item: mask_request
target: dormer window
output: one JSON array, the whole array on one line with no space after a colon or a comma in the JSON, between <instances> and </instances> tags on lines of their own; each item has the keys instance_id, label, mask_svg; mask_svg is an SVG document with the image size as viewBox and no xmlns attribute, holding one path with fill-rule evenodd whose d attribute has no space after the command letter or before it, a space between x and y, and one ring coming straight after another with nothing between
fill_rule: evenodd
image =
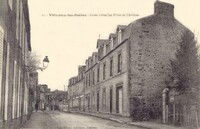
<instances>
[{"instance_id":1,"label":"dormer window","mask_svg":"<svg viewBox=\"0 0 200 129\"><path fill-rule=\"evenodd\" d=\"M91 59L91 66L93 66L93 59Z\"/></svg>"},{"instance_id":2,"label":"dormer window","mask_svg":"<svg viewBox=\"0 0 200 129\"><path fill-rule=\"evenodd\" d=\"M122 41L122 31L120 29L118 32L118 43L119 45Z\"/></svg>"},{"instance_id":3,"label":"dormer window","mask_svg":"<svg viewBox=\"0 0 200 129\"><path fill-rule=\"evenodd\" d=\"M103 52L103 56L107 55L106 54L106 44L104 44Z\"/></svg>"},{"instance_id":4,"label":"dormer window","mask_svg":"<svg viewBox=\"0 0 200 129\"><path fill-rule=\"evenodd\" d=\"M93 55L93 62L95 65L96 62L95 55Z\"/></svg>"},{"instance_id":5,"label":"dormer window","mask_svg":"<svg viewBox=\"0 0 200 129\"><path fill-rule=\"evenodd\" d=\"M111 38L110 41L110 50L114 49L113 48L113 38Z\"/></svg>"}]
</instances>

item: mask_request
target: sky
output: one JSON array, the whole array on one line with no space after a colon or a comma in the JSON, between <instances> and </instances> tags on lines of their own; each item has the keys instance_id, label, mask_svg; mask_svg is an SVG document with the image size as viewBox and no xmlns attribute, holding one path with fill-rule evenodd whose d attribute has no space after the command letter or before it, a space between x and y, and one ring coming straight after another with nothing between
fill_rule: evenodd
<instances>
[{"instance_id":1,"label":"sky","mask_svg":"<svg viewBox=\"0 0 200 129\"><path fill-rule=\"evenodd\" d=\"M82 0L28 0L29 8L31 28L31 39L32 51L40 55L42 61L45 56L49 57L50 62L47 68L43 72L39 71L39 84L47 84L51 90L64 90L64 85L67 90L68 79L78 74L78 65L84 65L87 58L92 55L93 52L97 51L96 48L97 39L104 39L108 38L109 34L115 32L117 25L127 25L137 19L153 14L154 10L154 4L155 0ZM195 33L196 36L199 40L200 24L200 7L199 9L200 0L159 0L161 1L170 3L175 5L175 18Z\"/></svg>"}]
</instances>

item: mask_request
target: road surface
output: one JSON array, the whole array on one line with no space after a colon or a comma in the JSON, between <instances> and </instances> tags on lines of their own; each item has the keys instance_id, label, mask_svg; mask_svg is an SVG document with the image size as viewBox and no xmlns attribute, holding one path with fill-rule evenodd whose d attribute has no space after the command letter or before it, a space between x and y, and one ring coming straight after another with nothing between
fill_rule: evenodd
<instances>
[{"instance_id":1,"label":"road surface","mask_svg":"<svg viewBox=\"0 0 200 129\"><path fill-rule=\"evenodd\" d=\"M95 117L84 115L77 114L65 113L57 111L46 111L44 112L40 111L38 112L34 112L32 115L30 119L21 129L138 129L140 128L131 126L123 124L122 124L108 120L103 119Z\"/></svg>"}]
</instances>

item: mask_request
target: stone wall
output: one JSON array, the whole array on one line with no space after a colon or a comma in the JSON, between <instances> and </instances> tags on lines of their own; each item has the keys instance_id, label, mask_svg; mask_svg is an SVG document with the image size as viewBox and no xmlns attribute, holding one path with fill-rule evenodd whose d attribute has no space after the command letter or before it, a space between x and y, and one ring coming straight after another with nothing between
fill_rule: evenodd
<instances>
[{"instance_id":1,"label":"stone wall","mask_svg":"<svg viewBox=\"0 0 200 129\"><path fill-rule=\"evenodd\" d=\"M130 38L130 65L133 67L130 67L130 86L132 105L133 116L137 114L134 110L141 107L147 112L146 116L152 118L156 117L160 117L162 108L161 109L162 93L163 89L167 86L166 81L169 80L169 77L172 73L170 60L174 59L176 51L179 47L179 43L181 39L181 36L186 29L186 28L177 21L174 17L170 17L163 15L156 15L158 14L143 18L138 20L132 24L132 34ZM137 101L138 105L134 103Z\"/></svg>"}]
</instances>

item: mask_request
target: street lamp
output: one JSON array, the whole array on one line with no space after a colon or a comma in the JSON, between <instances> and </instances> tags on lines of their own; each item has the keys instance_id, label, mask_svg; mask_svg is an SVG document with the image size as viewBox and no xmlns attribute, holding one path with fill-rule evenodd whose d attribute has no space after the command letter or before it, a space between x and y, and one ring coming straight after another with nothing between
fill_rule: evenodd
<instances>
[{"instance_id":1,"label":"street lamp","mask_svg":"<svg viewBox=\"0 0 200 129\"><path fill-rule=\"evenodd\" d=\"M26 65L25 68L26 66L26 71L31 72L33 70L38 71L36 70L41 70L41 71L45 70L48 66L49 61L50 62L48 58L48 56L45 56L44 60L43 58L43 66L41 67L36 66L32 65Z\"/></svg>"},{"instance_id":2,"label":"street lamp","mask_svg":"<svg viewBox=\"0 0 200 129\"><path fill-rule=\"evenodd\" d=\"M48 56L44 56L46 57L43 59L43 67L37 68L40 69L42 71L46 69L47 68L50 61L49 62Z\"/></svg>"},{"instance_id":3,"label":"street lamp","mask_svg":"<svg viewBox=\"0 0 200 129\"><path fill-rule=\"evenodd\" d=\"M48 56L44 56L46 57L43 59L43 67L46 68L48 67L49 61Z\"/></svg>"}]
</instances>

